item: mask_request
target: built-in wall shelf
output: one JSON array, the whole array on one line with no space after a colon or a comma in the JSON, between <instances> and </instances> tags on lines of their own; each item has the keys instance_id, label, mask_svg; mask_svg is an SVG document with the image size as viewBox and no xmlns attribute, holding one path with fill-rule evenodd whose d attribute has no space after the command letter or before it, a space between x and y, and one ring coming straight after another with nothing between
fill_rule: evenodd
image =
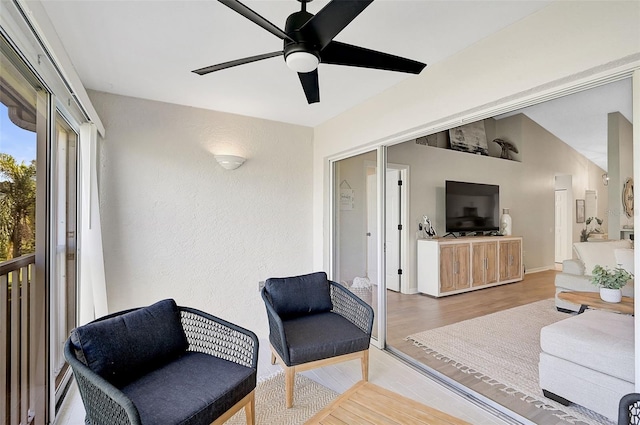
<instances>
[{"instance_id":1,"label":"built-in wall shelf","mask_svg":"<svg viewBox=\"0 0 640 425\"><path fill-rule=\"evenodd\" d=\"M452 150L477 155L485 156L518 162L522 161L522 156L518 146L518 142L500 135L501 131L493 118L486 119L429 135L419 137L414 140L416 144L426 146Z\"/></svg>"}]
</instances>

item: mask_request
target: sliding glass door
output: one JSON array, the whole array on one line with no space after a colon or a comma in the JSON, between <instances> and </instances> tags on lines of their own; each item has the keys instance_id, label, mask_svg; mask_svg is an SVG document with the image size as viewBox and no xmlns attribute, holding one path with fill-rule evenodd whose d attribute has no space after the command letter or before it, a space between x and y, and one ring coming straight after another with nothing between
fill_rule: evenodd
<instances>
[{"instance_id":1,"label":"sliding glass door","mask_svg":"<svg viewBox=\"0 0 640 425\"><path fill-rule=\"evenodd\" d=\"M378 184L377 167L378 155L377 151L372 151L334 162L333 167L334 218L333 223L333 236L334 240L332 278L346 287L374 308L376 317L372 334L374 339L379 338L379 329L377 322L380 312L378 298L378 290L381 275L379 257L380 232L378 206Z\"/></svg>"},{"instance_id":2,"label":"sliding glass door","mask_svg":"<svg viewBox=\"0 0 640 425\"><path fill-rule=\"evenodd\" d=\"M46 236L40 231L46 228L46 188L47 162L46 155L48 94L41 89L35 77L0 36L0 315L0 422L10 424L45 423L47 414L44 400L47 396L47 363L46 310L47 287L45 278Z\"/></svg>"},{"instance_id":3,"label":"sliding glass door","mask_svg":"<svg viewBox=\"0 0 640 425\"><path fill-rule=\"evenodd\" d=\"M54 422L57 406L71 375L63 356L63 344L77 321L77 268L76 264L77 210L77 134L62 112L55 110L56 100L4 39L0 37L0 319L0 423L44 424Z\"/></svg>"}]
</instances>

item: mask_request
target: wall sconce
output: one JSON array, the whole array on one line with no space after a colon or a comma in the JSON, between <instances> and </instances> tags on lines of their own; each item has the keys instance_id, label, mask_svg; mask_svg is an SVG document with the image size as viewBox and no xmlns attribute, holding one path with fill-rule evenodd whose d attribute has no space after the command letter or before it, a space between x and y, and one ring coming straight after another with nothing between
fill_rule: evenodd
<instances>
[{"instance_id":1,"label":"wall sconce","mask_svg":"<svg viewBox=\"0 0 640 425\"><path fill-rule=\"evenodd\" d=\"M214 155L215 158L220 165L224 168L228 170L233 170L239 167L245 162L245 158L239 156L231 155Z\"/></svg>"},{"instance_id":2,"label":"wall sconce","mask_svg":"<svg viewBox=\"0 0 640 425\"><path fill-rule=\"evenodd\" d=\"M608 174L606 173L602 175L602 181L604 186L608 186L609 180Z\"/></svg>"}]
</instances>

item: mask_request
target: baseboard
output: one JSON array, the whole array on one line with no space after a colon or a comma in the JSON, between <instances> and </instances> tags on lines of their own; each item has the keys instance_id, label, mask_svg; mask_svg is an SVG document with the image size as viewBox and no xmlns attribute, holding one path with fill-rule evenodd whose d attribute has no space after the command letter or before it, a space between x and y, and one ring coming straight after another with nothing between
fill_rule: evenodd
<instances>
[{"instance_id":1,"label":"baseboard","mask_svg":"<svg viewBox=\"0 0 640 425\"><path fill-rule=\"evenodd\" d=\"M555 270L555 265L551 266L541 267L536 268L528 269L526 269L525 274L528 274L540 272L551 270Z\"/></svg>"}]
</instances>

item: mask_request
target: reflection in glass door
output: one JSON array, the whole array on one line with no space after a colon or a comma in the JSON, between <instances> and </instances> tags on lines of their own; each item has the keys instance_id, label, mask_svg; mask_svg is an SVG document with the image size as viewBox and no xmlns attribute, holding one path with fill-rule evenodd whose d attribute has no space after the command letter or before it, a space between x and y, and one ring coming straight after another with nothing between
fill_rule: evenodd
<instances>
[{"instance_id":1,"label":"reflection in glass door","mask_svg":"<svg viewBox=\"0 0 640 425\"><path fill-rule=\"evenodd\" d=\"M378 252L379 241L377 199L377 151L372 151L335 162L333 170L334 216L334 231L332 279L346 287L370 305L371 305L377 318L379 313L378 290L379 281ZM377 339L379 335L376 318L372 333L373 338Z\"/></svg>"}]
</instances>

